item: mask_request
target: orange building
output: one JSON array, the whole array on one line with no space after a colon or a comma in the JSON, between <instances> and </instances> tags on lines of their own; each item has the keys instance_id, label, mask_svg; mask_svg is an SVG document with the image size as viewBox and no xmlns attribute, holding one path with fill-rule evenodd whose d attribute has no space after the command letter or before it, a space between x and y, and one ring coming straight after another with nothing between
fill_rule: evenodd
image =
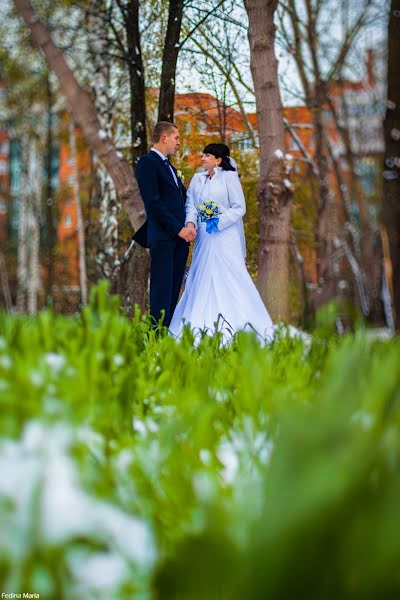
<instances>
[{"instance_id":1,"label":"orange building","mask_svg":"<svg viewBox=\"0 0 400 600\"><path fill-rule=\"evenodd\" d=\"M229 144L233 152L249 153L257 161L258 130L256 113L250 113L245 117L233 107L225 104L208 93L183 93L175 96L175 121L181 133L181 147L175 161L190 173L200 166L199 158L205 145L213 141L221 141ZM382 109L371 101L371 94L376 93L376 79L374 75L372 53L367 53L365 81L355 81L342 80L333 82L330 93L334 109L342 123L346 116L346 126L349 130L354 153L358 161L369 161L368 156L381 154L383 150L382 127ZM63 266L65 272L69 274L69 284L78 287L78 247L76 225L76 206L71 185L73 180L73 166L67 137L60 143L60 184L62 191L60 203L60 216L57 232L60 251L65 258ZM284 107L286 130L284 151L293 157L295 175L306 176L306 165L316 158L315 134L312 111L305 106ZM306 236L312 237L311 217L306 216L303 242L300 233L299 246L303 255L306 278L309 283L316 284L315 249L312 243L307 243ZM337 159L341 160L345 152L331 106L325 106L323 113L324 123L329 136L331 147ZM155 121L159 90L151 87L147 92L147 101L151 119ZM82 148L78 151L78 168L80 173L88 173L90 169L90 153ZM307 203L311 193L297 187L296 195L303 194L303 202ZM332 168L330 175L332 188L337 190L337 183Z\"/></svg>"},{"instance_id":2,"label":"orange building","mask_svg":"<svg viewBox=\"0 0 400 600\"><path fill-rule=\"evenodd\" d=\"M74 188L75 169L69 136L70 118L67 112L60 116L62 134L59 147L59 186L57 203L58 209L56 267L56 287L61 293L66 291L78 294L80 290L79 283L79 266L76 204L77 200ZM77 148L77 174L79 179L78 183L80 187L83 179L91 173L91 154L82 141L82 137L78 128L74 128Z\"/></svg>"},{"instance_id":3,"label":"orange building","mask_svg":"<svg viewBox=\"0 0 400 600\"><path fill-rule=\"evenodd\" d=\"M233 151L248 152L253 152L258 144L258 134L257 115L253 113L246 114L247 124L241 112L232 107L227 106L210 94L206 93L188 93L184 94L177 94L175 100L175 121L180 130L182 139L181 158L187 156L188 167L195 168L199 164L198 155L206 144L212 141L221 141L228 144ZM286 132L286 143L285 152L289 152L295 159L303 159L304 154L301 150L301 146L312 157L315 151L313 136L313 127L311 110L304 106L284 108L284 116L288 124Z\"/></svg>"}]
</instances>

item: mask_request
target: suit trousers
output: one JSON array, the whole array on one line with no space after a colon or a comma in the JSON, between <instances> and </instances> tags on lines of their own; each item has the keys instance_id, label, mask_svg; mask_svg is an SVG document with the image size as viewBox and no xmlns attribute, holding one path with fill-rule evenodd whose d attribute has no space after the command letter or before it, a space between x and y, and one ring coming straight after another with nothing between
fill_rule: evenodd
<instances>
[{"instance_id":1,"label":"suit trousers","mask_svg":"<svg viewBox=\"0 0 400 600\"><path fill-rule=\"evenodd\" d=\"M163 240L156 241L151 244L150 251L151 260L150 275L150 314L157 323L161 317L161 311L165 311L163 324L168 327L171 321L173 313L176 307L183 278L189 250L189 243L178 237L176 239L167 241Z\"/></svg>"}]
</instances>

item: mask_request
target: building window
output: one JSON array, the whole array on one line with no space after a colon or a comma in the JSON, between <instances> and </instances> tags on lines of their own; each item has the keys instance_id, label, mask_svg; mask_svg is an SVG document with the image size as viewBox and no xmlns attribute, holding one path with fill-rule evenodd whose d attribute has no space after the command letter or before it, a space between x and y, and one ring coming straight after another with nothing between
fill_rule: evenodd
<instances>
[{"instance_id":1,"label":"building window","mask_svg":"<svg viewBox=\"0 0 400 600\"><path fill-rule=\"evenodd\" d=\"M67 214L66 216L65 214L64 225L66 228L70 228L72 225L72 219L71 215Z\"/></svg>"},{"instance_id":2,"label":"building window","mask_svg":"<svg viewBox=\"0 0 400 600\"><path fill-rule=\"evenodd\" d=\"M206 123L202 121L200 121L199 124L199 133L201 134L205 134L206 132Z\"/></svg>"},{"instance_id":3,"label":"building window","mask_svg":"<svg viewBox=\"0 0 400 600\"><path fill-rule=\"evenodd\" d=\"M239 140L237 143L237 148L241 151L251 150L252 146L250 138L244 138L246 139Z\"/></svg>"},{"instance_id":4,"label":"building window","mask_svg":"<svg viewBox=\"0 0 400 600\"><path fill-rule=\"evenodd\" d=\"M0 143L0 154L7 155L8 157L9 153L9 142L7 141L5 141Z\"/></svg>"}]
</instances>

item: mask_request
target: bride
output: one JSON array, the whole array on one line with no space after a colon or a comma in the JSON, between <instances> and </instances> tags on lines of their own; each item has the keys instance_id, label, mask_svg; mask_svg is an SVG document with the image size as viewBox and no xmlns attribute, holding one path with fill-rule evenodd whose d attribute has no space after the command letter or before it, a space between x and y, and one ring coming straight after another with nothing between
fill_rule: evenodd
<instances>
[{"instance_id":1,"label":"bride","mask_svg":"<svg viewBox=\"0 0 400 600\"><path fill-rule=\"evenodd\" d=\"M203 331L211 335L216 331L222 332L224 342L228 342L238 330L255 331L262 341L273 339L275 327L247 270L245 262L246 251L242 216L246 213L245 199L234 161L230 157L229 147L224 144L210 144L205 148L201 161L205 172L194 174L187 192L186 209L186 226L196 228L196 238L191 267L188 275L184 292L175 310L169 329L173 335L179 337L185 325L189 325L195 333Z\"/></svg>"}]
</instances>

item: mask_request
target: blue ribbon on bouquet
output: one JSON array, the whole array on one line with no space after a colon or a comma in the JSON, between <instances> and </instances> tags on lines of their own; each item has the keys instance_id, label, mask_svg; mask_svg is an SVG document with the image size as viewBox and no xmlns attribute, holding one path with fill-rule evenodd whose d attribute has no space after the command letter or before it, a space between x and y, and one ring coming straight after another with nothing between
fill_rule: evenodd
<instances>
[{"instance_id":1,"label":"blue ribbon on bouquet","mask_svg":"<svg viewBox=\"0 0 400 600\"><path fill-rule=\"evenodd\" d=\"M215 217L212 218L207 220L206 225L206 231L209 235L210 234L214 231L216 232L220 230L218 228L219 218Z\"/></svg>"}]
</instances>

